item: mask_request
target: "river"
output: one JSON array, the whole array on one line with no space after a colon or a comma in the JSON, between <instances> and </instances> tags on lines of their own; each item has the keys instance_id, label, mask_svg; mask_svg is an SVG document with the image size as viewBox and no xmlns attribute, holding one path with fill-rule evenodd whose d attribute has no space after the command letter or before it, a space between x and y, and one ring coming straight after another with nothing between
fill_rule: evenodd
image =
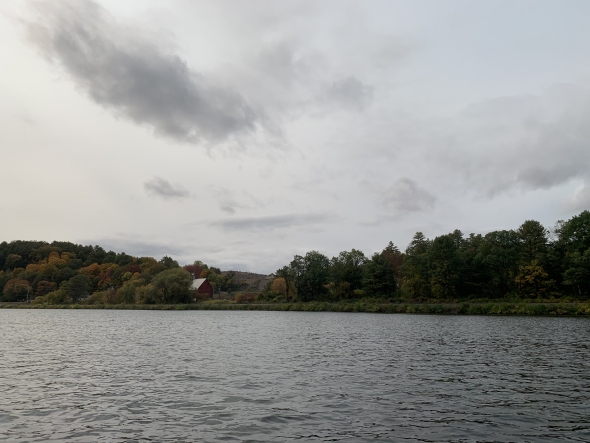
<instances>
[{"instance_id":1,"label":"river","mask_svg":"<svg viewBox=\"0 0 590 443\"><path fill-rule=\"evenodd\" d=\"M12 442L194 442L324 441L485 442L521 442L590 441L590 319L571 318L392 315L298 312L198 311L20 310L0 310L0 441Z\"/></svg>"}]
</instances>

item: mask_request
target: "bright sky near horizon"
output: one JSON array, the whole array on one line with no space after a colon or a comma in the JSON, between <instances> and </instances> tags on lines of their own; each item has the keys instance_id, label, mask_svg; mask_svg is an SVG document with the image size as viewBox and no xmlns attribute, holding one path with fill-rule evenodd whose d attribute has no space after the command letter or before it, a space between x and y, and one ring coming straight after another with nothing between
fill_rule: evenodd
<instances>
[{"instance_id":1,"label":"bright sky near horizon","mask_svg":"<svg viewBox=\"0 0 590 443\"><path fill-rule=\"evenodd\" d=\"M459 229L465 234L515 228L532 218L548 226L590 208L590 1L467 0L357 1L184 0L8 1L0 3L0 242L18 239L74 241L141 256L172 256L183 264L197 259L222 268L270 273L297 255L315 249L330 257L353 247L369 254L383 249L390 240L404 250L417 230L431 238Z\"/></svg>"}]
</instances>

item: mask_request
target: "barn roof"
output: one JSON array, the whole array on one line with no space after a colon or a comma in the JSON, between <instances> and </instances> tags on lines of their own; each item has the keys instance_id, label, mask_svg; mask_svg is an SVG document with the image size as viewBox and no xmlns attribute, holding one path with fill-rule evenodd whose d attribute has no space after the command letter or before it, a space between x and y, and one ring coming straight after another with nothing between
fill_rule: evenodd
<instances>
[{"instance_id":1,"label":"barn roof","mask_svg":"<svg viewBox=\"0 0 590 443\"><path fill-rule=\"evenodd\" d=\"M195 290L199 289L199 287L208 279L204 278L197 278L199 279L194 279L190 289Z\"/></svg>"}]
</instances>

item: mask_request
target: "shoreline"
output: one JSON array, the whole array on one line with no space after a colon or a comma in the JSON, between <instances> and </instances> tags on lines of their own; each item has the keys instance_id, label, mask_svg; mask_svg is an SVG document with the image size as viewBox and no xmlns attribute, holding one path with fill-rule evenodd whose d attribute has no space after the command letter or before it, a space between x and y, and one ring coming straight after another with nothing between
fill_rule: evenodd
<instances>
[{"instance_id":1,"label":"shoreline","mask_svg":"<svg viewBox=\"0 0 590 443\"><path fill-rule=\"evenodd\" d=\"M330 312L348 312L394 314L398 313L407 314L473 315L510 316L561 316L590 317L590 302L566 303L526 303L522 302L452 303L369 303L358 302L348 303L323 302L267 303L219 303L201 302L188 304L120 305L94 305L76 304L54 305L19 303L0 303L0 309L103 309L126 310L170 310L177 311L200 310L238 310L271 311Z\"/></svg>"}]
</instances>

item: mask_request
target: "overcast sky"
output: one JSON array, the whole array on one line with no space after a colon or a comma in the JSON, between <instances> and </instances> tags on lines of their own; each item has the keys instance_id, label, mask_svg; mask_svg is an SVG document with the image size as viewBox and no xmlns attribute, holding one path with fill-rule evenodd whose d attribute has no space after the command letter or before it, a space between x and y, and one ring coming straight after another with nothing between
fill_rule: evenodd
<instances>
[{"instance_id":1,"label":"overcast sky","mask_svg":"<svg viewBox=\"0 0 590 443\"><path fill-rule=\"evenodd\" d=\"M587 0L399 1L262 1L117 0L28 2L5 0L0 7L0 240L61 240L95 245L140 256L172 256L184 264L198 259L223 268L269 273L290 261L294 255L316 249L330 257L343 250L360 249L368 255L384 248L390 240L404 250L417 230L431 238L459 229L466 234L516 228L526 219L536 219L548 227L590 207L590 4Z\"/></svg>"}]
</instances>

